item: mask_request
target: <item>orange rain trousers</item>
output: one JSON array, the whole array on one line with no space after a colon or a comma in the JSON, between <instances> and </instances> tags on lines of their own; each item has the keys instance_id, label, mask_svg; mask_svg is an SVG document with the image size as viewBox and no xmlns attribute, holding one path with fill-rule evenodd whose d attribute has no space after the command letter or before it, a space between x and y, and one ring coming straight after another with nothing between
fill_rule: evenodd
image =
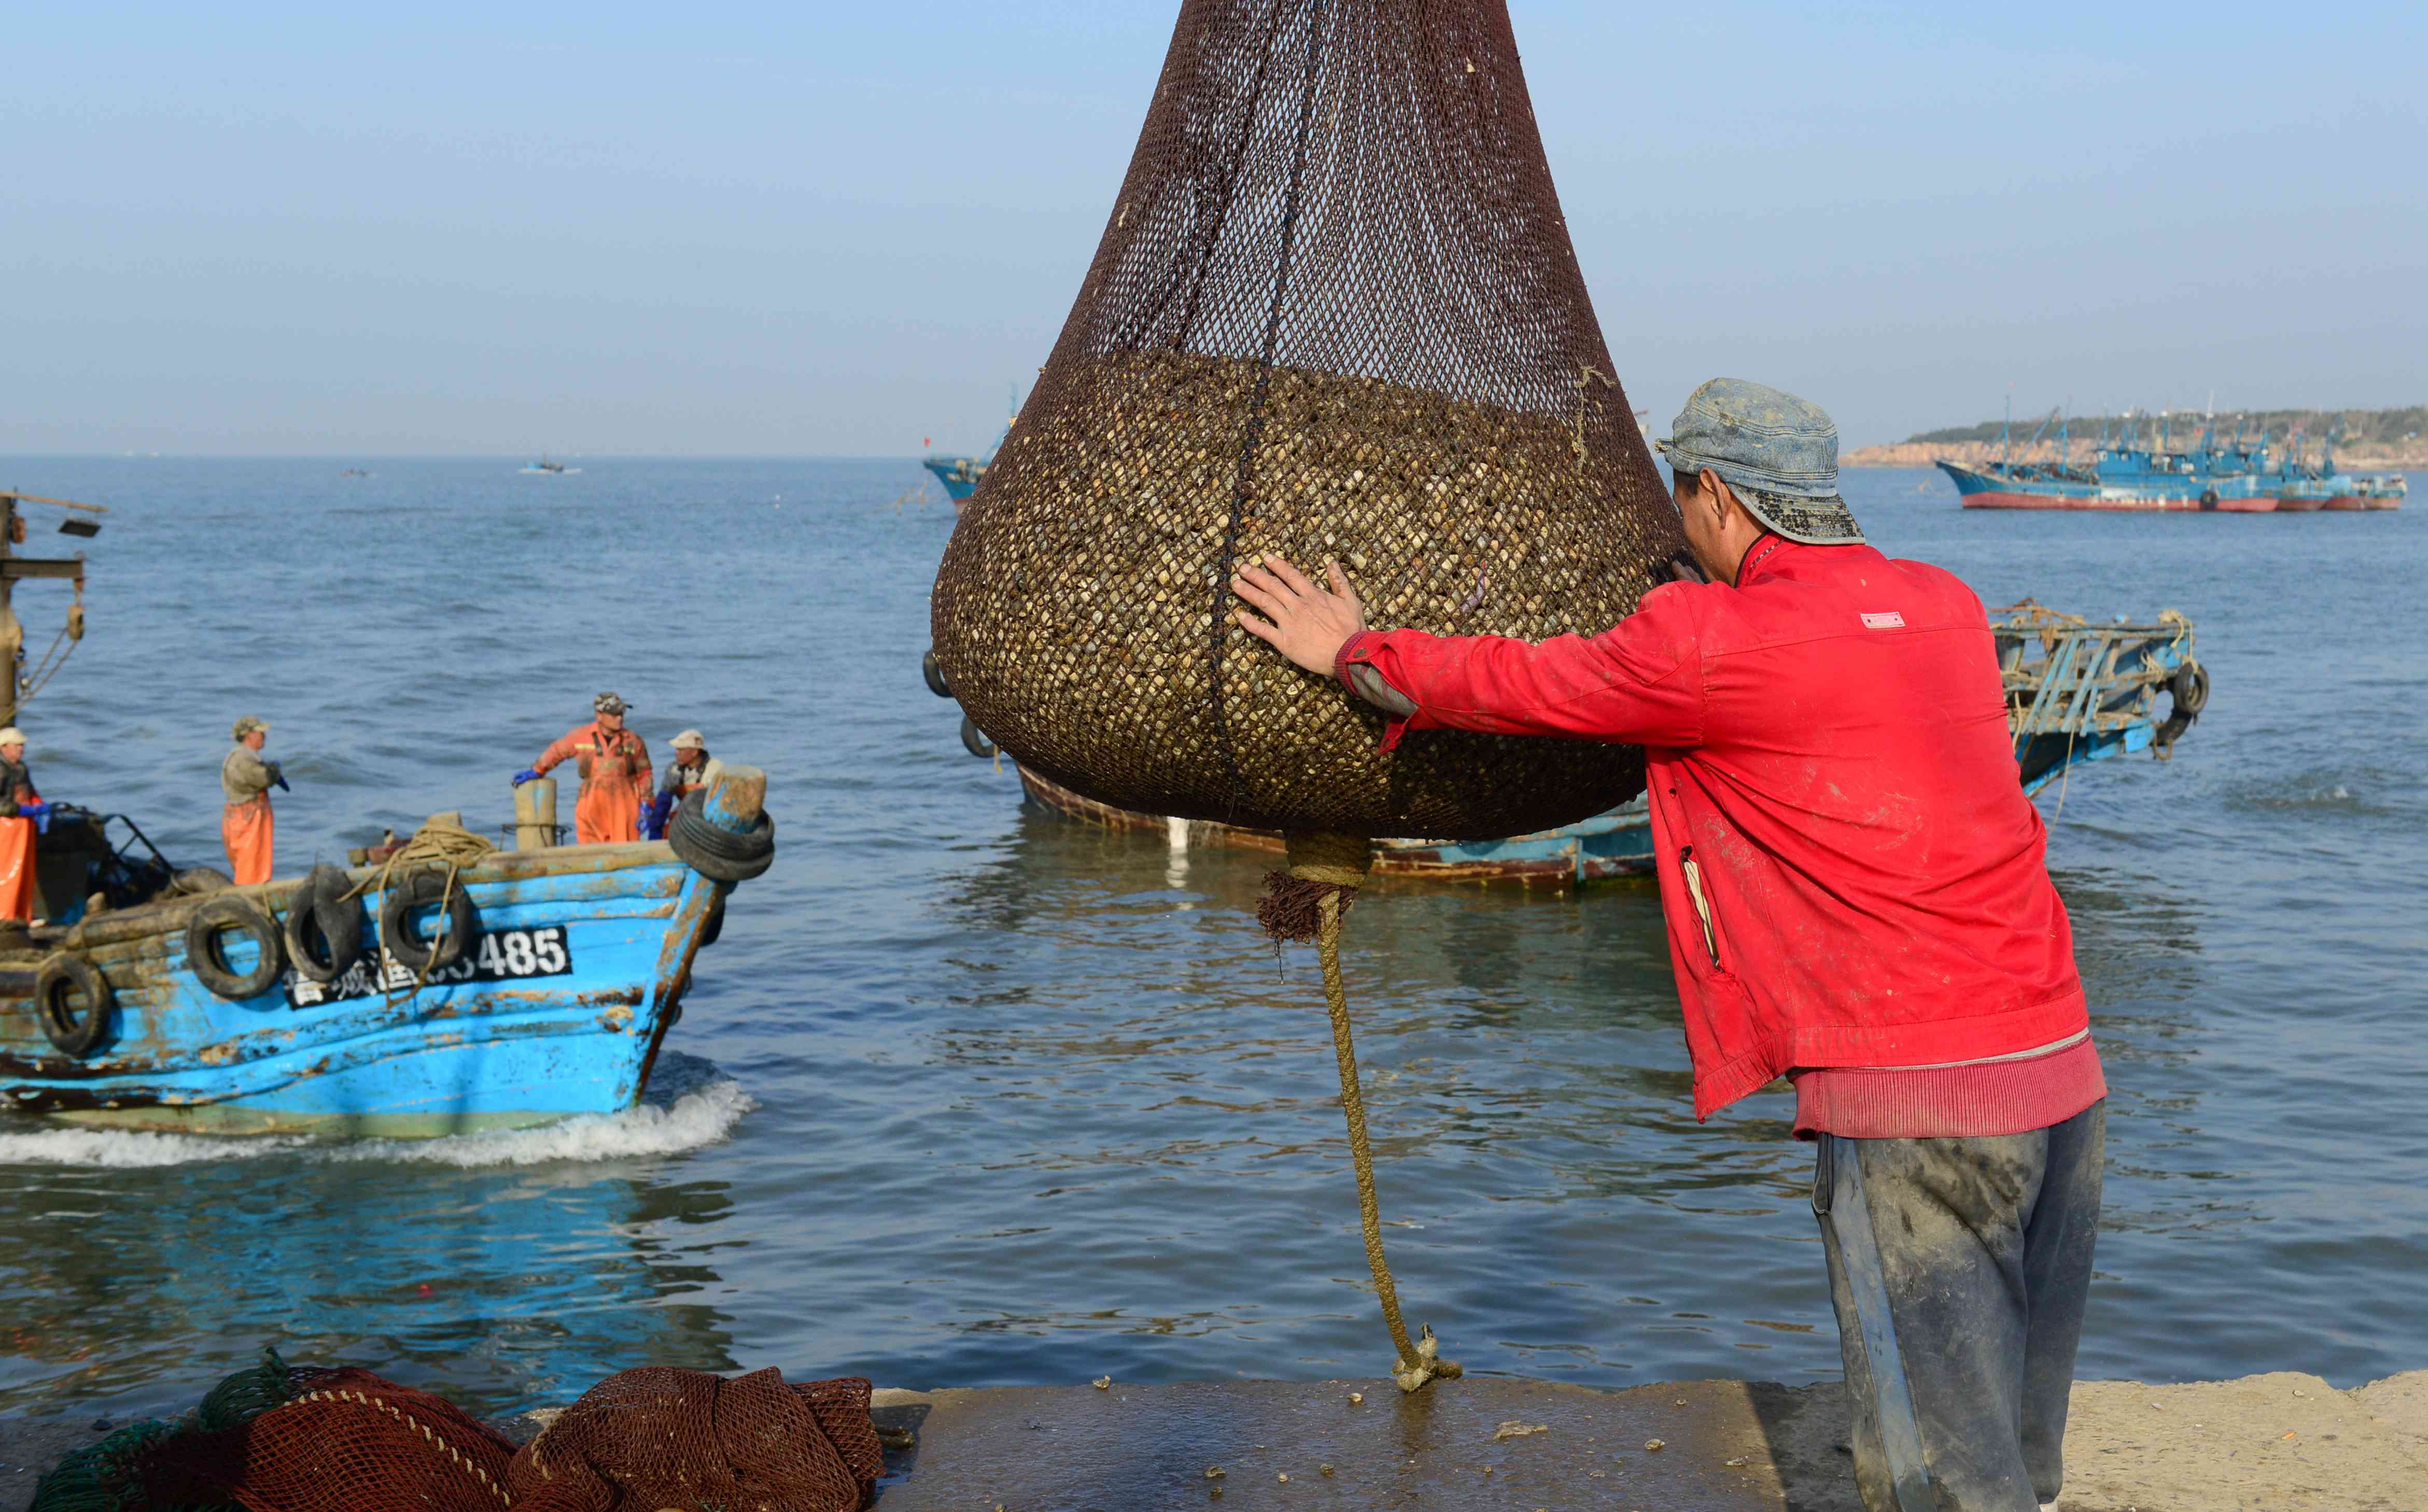
<instances>
[{"instance_id":1,"label":"orange rain trousers","mask_svg":"<svg viewBox=\"0 0 2428 1512\"><path fill-rule=\"evenodd\" d=\"M266 792L244 802L224 805L221 834L236 885L243 886L268 882L271 877L274 838L274 816Z\"/></svg>"},{"instance_id":2,"label":"orange rain trousers","mask_svg":"<svg viewBox=\"0 0 2428 1512\"><path fill-rule=\"evenodd\" d=\"M37 830L34 821L19 818L0 819L0 919L30 921L36 895L35 849Z\"/></svg>"},{"instance_id":3,"label":"orange rain trousers","mask_svg":"<svg viewBox=\"0 0 2428 1512\"><path fill-rule=\"evenodd\" d=\"M646 746L631 729L608 733L595 723L576 728L550 745L534 766L543 775L566 759L575 759L582 778L575 814L577 844L632 842L639 838L638 813L641 803L651 796L652 772Z\"/></svg>"}]
</instances>

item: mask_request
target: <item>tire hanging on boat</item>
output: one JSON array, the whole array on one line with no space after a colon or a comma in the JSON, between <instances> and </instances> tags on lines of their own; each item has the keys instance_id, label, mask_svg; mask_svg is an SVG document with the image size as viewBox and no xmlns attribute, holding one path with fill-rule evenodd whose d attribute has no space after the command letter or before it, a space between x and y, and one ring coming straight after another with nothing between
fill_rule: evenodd
<instances>
[{"instance_id":1,"label":"tire hanging on boat","mask_svg":"<svg viewBox=\"0 0 2428 1512\"><path fill-rule=\"evenodd\" d=\"M347 874L341 870L324 863L316 866L288 900L285 932L287 952L298 974L322 984L342 979L362 958L363 915Z\"/></svg>"},{"instance_id":2,"label":"tire hanging on boat","mask_svg":"<svg viewBox=\"0 0 2428 1512\"><path fill-rule=\"evenodd\" d=\"M232 1000L244 1000L270 991L279 981L286 967L281 932L267 914L248 897L232 892L211 894L196 906L183 936L188 967L215 995ZM230 935L246 936L255 944L255 962L248 971L238 972L229 963L225 945Z\"/></svg>"},{"instance_id":3,"label":"tire hanging on boat","mask_svg":"<svg viewBox=\"0 0 2428 1512\"><path fill-rule=\"evenodd\" d=\"M381 903L380 940L386 951L402 966L420 974L444 968L462 959L478 932L477 917L463 883L449 871L433 869L416 870L389 886ZM427 940L416 933L412 917L417 910L435 906L443 910L440 929Z\"/></svg>"},{"instance_id":4,"label":"tire hanging on boat","mask_svg":"<svg viewBox=\"0 0 2428 1512\"><path fill-rule=\"evenodd\" d=\"M38 970L34 993L37 1012L46 1037L62 1053L81 1060L98 1047L107 1032L114 999L104 974L89 958L73 952L57 951L45 958ZM72 999L80 999L84 1006L80 1015L73 1005Z\"/></svg>"},{"instance_id":5,"label":"tire hanging on boat","mask_svg":"<svg viewBox=\"0 0 2428 1512\"><path fill-rule=\"evenodd\" d=\"M1558 826L1613 807L1642 790L1643 756L1633 748L1423 730L1383 753L1384 718L1332 681L1293 668L1231 621L1235 570L1267 552L1311 571L1337 558L1379 626L1527 637L1599 633L1631 612L1685 543L1595 320L1544 155L1505 8L1499 0L1188 0L1097 252L1046 366L957 525L934 586L932 643L945 683L986 736L1043 777L1114 807L1285 831L1291 859L1262 912L1277 937L1313 938L1323 961L1368 1246L1404 1390L1456 1369L1407 1337L1384 1262L1337 954L1339 926L1380 834L1484 839Z\"/></svg>"}]
</instances>

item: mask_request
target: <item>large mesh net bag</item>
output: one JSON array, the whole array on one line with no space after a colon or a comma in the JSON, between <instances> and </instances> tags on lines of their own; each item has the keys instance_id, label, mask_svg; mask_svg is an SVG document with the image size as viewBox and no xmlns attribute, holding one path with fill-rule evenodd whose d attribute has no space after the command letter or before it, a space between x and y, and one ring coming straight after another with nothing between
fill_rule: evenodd
<instances>
[{"instance_id":1,"label":"large mesh net bag","mask_svg":"<svg viewBox=\"0 0 2428 1512\"><path fill-rule=\"evenodd\" d=\"M1380 754L1381 718L1333 683L1287 665L1228 619L1233 566L1269 551L1307 569L1337 557L1377 626L1538 638L1601 631L1628 613L1682 545L1676 516L1616 379L1564 224L1501 0L1186 0L1144 125L1097 252L1048 364L951 538L933 595L934 648L966 712L1007 751L1051 779L1115 806L1295 831L1478 839L1578 821L1641 790L1641 754L1631 748L1435 731Z\"/></svg>"}]
</instances>

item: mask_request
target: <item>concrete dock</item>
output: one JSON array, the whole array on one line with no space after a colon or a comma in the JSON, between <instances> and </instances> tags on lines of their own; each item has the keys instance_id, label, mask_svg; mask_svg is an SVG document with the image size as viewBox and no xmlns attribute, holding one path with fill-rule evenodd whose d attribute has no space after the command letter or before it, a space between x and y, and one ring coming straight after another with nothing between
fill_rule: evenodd
<instances>
[{"instance_id":1,"label":"concrete dock","mask_svg":"<svg viewBox=\"0 0 2428 1512\"><path fill-rule=\"evenodd\" d=\"M911 1447L889 1453L879 1512L1157 1512L1166 1508L1504 1512L1862 1512L1854 1491L1840 1389L1709 1380L1608 1391L1525 1379L1470 1377L1404 1397L1386 1379L1297 1383L1245 1381L878 1392L878 1425L911 1430ZM2342 1391L2311 1375L2279 1372L2225 1382L2166 1386L2094 1381L2075 1389L2063 1512L2420 1512L2428 1506L2428 1370ZM63 1452L97 1436L92 1418L0 1419L0 1506L24 1506L39 1471ZM540 1414L505 1425L517 1439L534 1433Z\"/></svg>"}]
</instances>

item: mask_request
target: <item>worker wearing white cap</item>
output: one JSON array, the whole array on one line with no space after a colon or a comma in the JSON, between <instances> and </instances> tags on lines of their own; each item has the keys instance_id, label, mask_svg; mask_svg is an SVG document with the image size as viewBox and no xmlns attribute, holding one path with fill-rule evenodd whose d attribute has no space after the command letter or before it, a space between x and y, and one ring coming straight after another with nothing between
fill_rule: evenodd
<instances>
[{"instance_id":1,"label":"worker wearing white cap","mask_svg":"<svg viewBox=\"0 0 2428 1512\"><path fill-rule=\"evenodd\" d=\"M24 732L13 726L0 728L0 919L30 922L36 897L35 846L37 834L46 831L51 807L39 797L25 760L26 741Z\"/></svg>"},{"instance_id":2,"label":"worker wearing white cap","mask_svg":"<svg viewBox=\"0 0 2428 1512\"><path fill-rule=\"evenodd\" d=\"M273 870L274 817L267 793L271 787L288 788L279 765L260 757L271 725L254 715L244 715L233 722L234 746L223 759L221 776L223 792L222 838L235 882L240 886L268 882Z\"/></svg>"},{"instance_id":3,"label":"worker wearing white cap","mask_svg":"<svg viewBox=\"0 0 2428 1512\"><path fill-rule=\"evenodd\" d=\"M673 808L693 791L712 787L723 770L722 762L708 754L703 734L696 729L687 729L678 734L671 742L675 759L665 773L655 800L645 811L643 824L645 837L661 838Z\"/></svg>"}]
</instances>

